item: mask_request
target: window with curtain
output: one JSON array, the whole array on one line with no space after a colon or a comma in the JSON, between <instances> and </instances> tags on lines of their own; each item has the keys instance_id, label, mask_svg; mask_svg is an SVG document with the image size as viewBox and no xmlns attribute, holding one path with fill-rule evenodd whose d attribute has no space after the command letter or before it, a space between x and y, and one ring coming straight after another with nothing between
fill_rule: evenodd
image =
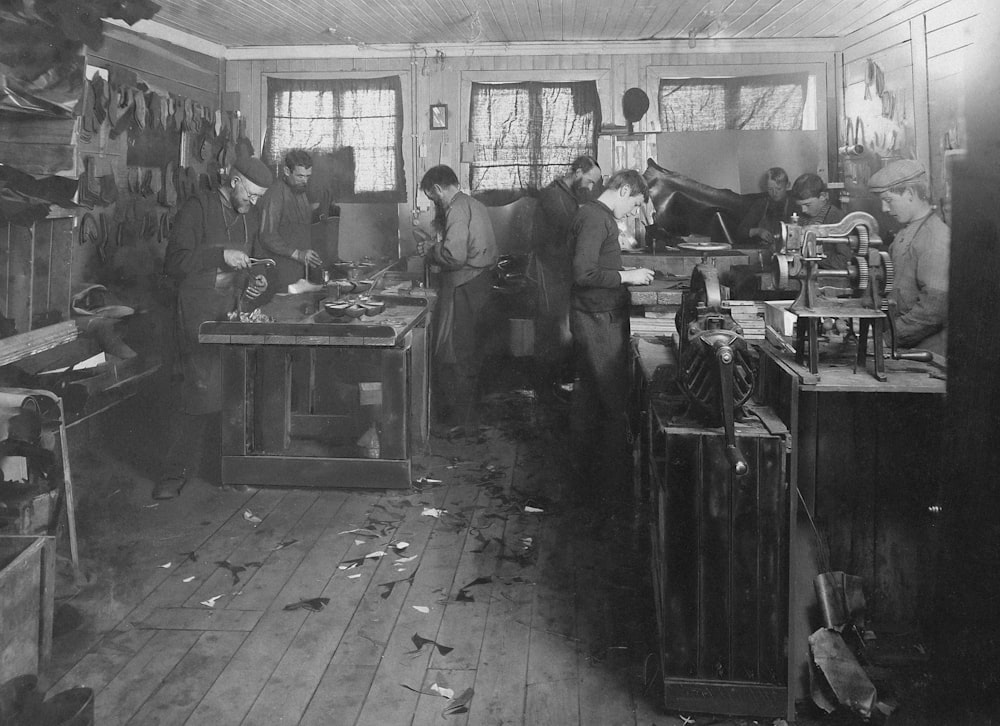
<instances>
[{"instance_id":1,"label":"window with curtain","mask_svg":"<svg viewBox=\"0 0 1000 726\"><path fill-rule=\"evenodd\" d=\"M816 130L816 102L815 77L808 73L796 73L745 77L661 79L658 96L661 128L666 131L759 130Z\"/></svg>"},{"instance_id":2,"label":"window with curtain","mask_svg":"<svg viewBox=\"0 0 1000 726\"><path fill-rule=\"evenodd\" d=\"M402 150L402 101L401 80L397 75L382 78L324 80L268 78L268 112L266 136L263 152L264 161L274 168L279 167L288 149L303 148L314 156L314 171L329 175L338 199L358 201L405 201L405 185Z\"/></svg>"},{"instance_id":3,"label":"window with curtain","mask_svg":"<svg viewBox=\"0 0 1000 726\"><path fill-rule=\"evenodd\" d=\"M476 146L470 172L470 192L540 189L566 169L573 159L583 154L596 155L597 137L601 124L600 102L595 81L560 83L473 83L471 91L470 139Z\"/></svg>"}]
</instances>

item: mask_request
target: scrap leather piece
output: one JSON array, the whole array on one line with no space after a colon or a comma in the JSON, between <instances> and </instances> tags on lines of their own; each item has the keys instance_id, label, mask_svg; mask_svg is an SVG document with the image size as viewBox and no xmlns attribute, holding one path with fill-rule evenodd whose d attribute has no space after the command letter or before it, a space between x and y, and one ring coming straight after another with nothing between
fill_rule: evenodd
<instances>
[{"instance_id":1,"label":"scrap leather piece","mask_svg":"<svg viewBox=\"0 0 1000 726\"><path fill-rule=\"evenodd\" d=\"M840 704L854 711L866 719L870 718L877 697L876 688L839 633L833 629L821 628L808 637L814 665L821 672L830 688ZM814 680L813 685L813 699L816 704L829 712L832 705L821 689L822 684Z\"/></svg>"}]
</instances>

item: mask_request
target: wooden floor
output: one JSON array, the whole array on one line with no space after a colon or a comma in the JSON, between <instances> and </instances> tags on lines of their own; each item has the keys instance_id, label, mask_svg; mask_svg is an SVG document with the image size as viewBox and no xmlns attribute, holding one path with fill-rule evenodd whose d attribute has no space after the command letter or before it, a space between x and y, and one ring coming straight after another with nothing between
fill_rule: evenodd
<instances>
[{"instance_id":1,"label":"wooden floor","mask_svg":"<svg viewBox=\"0 0 1000 726\"><path fill-rule=\"evenodd\" d=\"M90 575L65 602L83 615L82 625L55 639L53 659L42 680L51 692L82 684L96 691L96 722L99 726L173 724L216 726L466 724L585 725L672 724L681 722L660 712L655 689L655 626L645 558L636 554L637 534L575 505L560 413L544 410L526 393L516 391L493 401L493 414L478 440L432 440L431 451L418 462L417 483L411 491L368 492L267 489L241 494L192 481L178 500L153 505L147 485L125 466L99 461L95 492L81 513L82 550Z\"/></svg>"}]
</instances>

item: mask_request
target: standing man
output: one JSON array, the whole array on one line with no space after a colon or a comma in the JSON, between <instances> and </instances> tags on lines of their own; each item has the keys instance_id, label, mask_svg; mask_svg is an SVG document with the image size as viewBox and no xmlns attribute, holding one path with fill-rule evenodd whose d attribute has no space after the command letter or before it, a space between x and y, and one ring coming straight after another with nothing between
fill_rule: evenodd
<instances>
[{"instance_id":1,"label":"standing man","mask_svg":"<svg viewBox=\"0 0 1000 726\"><path fill-rule=\"evenodd\" d=\"M889 301L895 305L893 314L897 345L908 348L921 348L945 356L947 345L947 309L950 248L950 229L934 211L930 201L926 169L916 160L898 160L890 163L870 177L868 185L871 192L878 194L884 211L905 226L896 235L890 247L895 277Z\"/></svg>"},{"instance_id":2,"label":"standing man","mask_svg":"<svg viewBox=\"0 0 1000 726\"><path fill-rule=\"evenodd\" d=\"M834 224L841 221L845 215L841 209L831 203L827 186L824 180L816 174L808 173L799 176L795 181L792 188L792 194L795 198L795 203L803 215L800 221L802 225L825 224ZM824 245L825 256L818 264L819 269L844 270L848 269L851 253L849 244Z\"/></svg>"},{"instance_id":3,"label":"standing man","mask_svg":"<svg viewBox=\"0 0 1000 726\"><path fill-rule=\"evenodd\" d=\"M309 153L299 148L288 152L284 159L284 172L281 183L273 185L263 197L261 205L261 244L267 255L275 258L277 265L277 286L283 292L289 285L306 276L306 265L319 267L324 263L319 254L312 249L311 231L312 207L306 194L309 180L312 174L313 161Z\"/></svg>"},{"instance_id":4,"label":"standing man","mask_svg":"<svg viewBox=\"0 0 1000 726\"><path fill-rule=\"evenodd\" d=\"M765 195L753 203L737 229L737 238L741 243L765 246L771 246L776 238L780 237L781 230L780 222L788 222L794 210L794 206L789 195L789 178L787 173L782 167L773 167L768 169L764 177L765 185Z\"/></svg>"},{"instance_id":5,"label":"standing man","mask_svg":"<svg viewBox=\"0 0 1000 726\"><path fill-rule=\"evenodd\" d=\"M439 268L438 298L433 317L433 360L437 423L449 427L460 425L470 428L478 425L476 402L479 372L482 365L481 342L484 312L492 290L492 270L498 258L494 231L485 206L461 191L455 172L449 166L439 165L427 170L420 183L421 191L437 206L436 238L432 240L418 231L417 252L425 256L427 262Z\"/></svg>"},{"instance_id":6,"label":"standing man","mask_svg":"<svg viewBox=\"0 0 1000 726\"><path fill-rule=\"evenodd\" d=\"M572 352L569 325L569 305L572 280L572 257L567 240L570 225L581 204L601 178L601 169L592 156L580 156L573 161L568 173L557 179L540 191L533 221L533 248L539 295L535 334L535 347L538 370L536 390L541 400L546 401L553 399L559 385L569 380Z\"/></svg>"},{"instance_id":7,"label":"standing man","mask_svg":"<svg viewBox=\"0 0 1000 726\"><path fill-rule=\"evenodd\" d=\"M626 285L645 285L651 282L654 272L645 268L623 270L617 220L636 215L641 205L648 200L647 184L640 173L626 169L613 175L599 198L582 206L571 224L568 241L573 255L573 275L570 320L578 385L574 388L571 424L578 449L578 464L588 493L613 504L619 501L617 491L626 485L629 457L626 438L629 383L629 293Z\"/></svg>"},{"instance_id":8,"label":"standing man","mask_svg":"<svg viewBox=\"0 0 1000 726\"><path fill-rule=\"evenodd\" d=\"M171 413L168 445L162 477L153 490L153 499L175 498L201 459L202 444L211 423L217 420L221 405L221 365L218 347L198 342L198 330L203 321L223 320L246 301L251 307L269 285L263 274L250 277L250 256L259 237L260 221L254 205L274 181L270 171L258 158L240 156L232 167L228 181L215 190L205 190L188 200L179 210L165 256L165 271L178 282L177 318L179 355L184 377L178 409Z\"/></svg>"}]
</instances>

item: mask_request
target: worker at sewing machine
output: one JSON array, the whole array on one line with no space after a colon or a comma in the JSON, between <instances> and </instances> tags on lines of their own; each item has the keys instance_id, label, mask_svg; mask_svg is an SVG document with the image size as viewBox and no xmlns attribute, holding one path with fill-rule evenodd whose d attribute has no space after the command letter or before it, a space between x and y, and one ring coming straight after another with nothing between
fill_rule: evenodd
<instances>
[{"instance_id":1,"label":"worker at sewing machine","mask_svg":"<svg viewBox=\"0 0 1000 726\"><path fill-rule=\"evenodd\" d=\"M893 308L897 345L907 348L920 348L942 355L946 353L948 280L950 245L950 229L935 212L930 202L927 170L916 160L899 160L890 163L871 176L868 183L869 190L880 197L883 211L905 226L896 234L890 248L895 277L890 297Z\"/></svg>"},{"instance_id":2,"label":"worker at sewing machine","mask_svg":"<svg viewBox=\"0 0 1000 726\"><path fill-rule=\"evenodd\" d=\"M740 243L770 247L781 235L781 223L789 221L795 209L792 199L789 195L789 178L787 173L782 167L773 167L768 169L764 176L766 194L751 205L737 229L737 239Z\"/></svg>"},{"instance_id":3,"label":"worker at sewing machine","mask_svg":"<svg viewBox=\"0 0 1000 726\"><path fill-rule=\"evenodd\" d=\"M825 224L834 224L841 221L845 216L843 211L831 202L826 182L815 173L804 173L797 178L792 187L792 195L800 212L800 223L804 225ZM824 258L818 264L819 269L846 270L851 257L850 244L824 245Z\"/></svg>"}]
</instances>

